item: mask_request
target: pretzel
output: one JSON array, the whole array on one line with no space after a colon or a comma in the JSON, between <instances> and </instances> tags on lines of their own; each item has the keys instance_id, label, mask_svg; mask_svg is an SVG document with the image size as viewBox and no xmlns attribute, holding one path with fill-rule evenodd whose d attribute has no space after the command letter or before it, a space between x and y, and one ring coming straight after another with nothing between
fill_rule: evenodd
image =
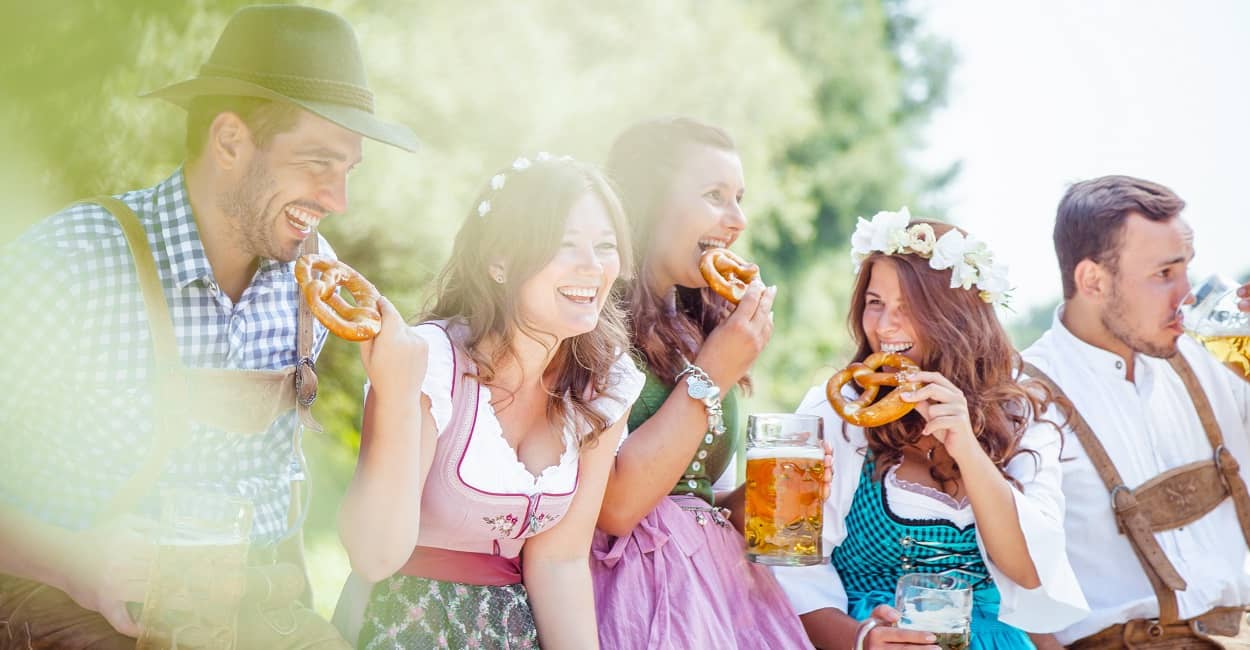
<instances>
[{"instance_id":1,"label":"pretzel","mask_svg":"<svg viewBox=\"0 0 1250 650\"><path fill-rule=\"evenodd\" d=\"M375 337L381 329L381 316L378 306L380 295L377 289L357 271L344 263L329 257L312 254L307 254L300 257L295 264L294 273L303 295L313 314L329 331L342 338L351 341L363 341ZM338 293L339 286L345 287L356 302L354 307L345 301Z\"/></svg>"},{"instance_id":2,"label":"pretzel","mask_svg":"<svg viewBox=\"0 0 1250 650\"><path fill-rule=\"evenodd\" d=\"M862 362L853 363L830 378L826 386L826 396L833 409L848 423L862 427L878 427L901 418L914 408L915 404L902 400L901 393L919 390L920 383L903 381L903 373L919 370L918 366L906 356L894 353L878 352L870 355ZM865 390L856 400L847 402L842 394L842 388L852 379ZM881 386L896 386L895 390L877 402L873 403ZM877 372L883 365L898 368L898 373Z\"/></svg>"},{"instance_id":3,"label":"pretzel","mask_svg":"<svg viewBox=\"0 0 1250 650\"><path fill-rule=\"evenodd\" d=\"M704 278L713 291L735 305L740 301L750 283L759 277L759 267L745 260L726 248L710 248L702 254L699 267Z\"/></svg>"}]
</instances>

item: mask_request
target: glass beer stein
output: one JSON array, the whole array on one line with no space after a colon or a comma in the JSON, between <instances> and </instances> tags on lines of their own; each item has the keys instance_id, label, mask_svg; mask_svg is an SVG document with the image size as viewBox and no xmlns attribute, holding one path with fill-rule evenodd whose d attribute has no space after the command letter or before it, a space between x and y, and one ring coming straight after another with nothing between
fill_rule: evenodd
<instances>
[{"instance_id":1,"label":"glass beer stein","mask_svg":"<svg viewBox=\"0 0 1250 650\"><path fill-rule=\"evenodd\" d=\"M1250 380L1250 313L1240 311L1237 306L1239 299L1236 294L1239 284L1223 276L1212 275L1192 289L1193 303L1182 306L1184 329L1200 341L1219 360L1230 367L1240 371L1243 376Z\"/></svg>"},{"instance_id":2,"label":"glass beer stein","mask_svg":"<svg viewBox=\"0 0 1250 650\"><path fill-rule=\"evenodd\" d=\"M822 550L822 491L825 466L822 442L822 420L819 416L790 414L754 414L748 416L745 503L745 534L748 560L762 564L788 566L814 565L827 561Z\"/></svg>"},{"instance_id":3,"label":"glass beer stein","mask_svg":"<svg viewBox=\"0 0 1250 650\"><path fill-rule=\"evenodd\" d=\"M161 491L162 515L160 537L156 558L152 566L140 620L143 630L136 646L137 650L176 648L205 648L213 650L231 650L236 647L237 615L246 584L245 568L253 513L253 504L244 498L180 489Z\"/></svg>"},{"instance_id":4,"label":"glass beer stein","mask_svg":"<svg viewBox=\"0 0 1250 650\"><path fill-rule=\"evenodd\" d=\"M900 629L919 630L933 633L936 637L936 644L944 650L963 650L969 647L973 590L967 580L949 573L913 573L902 575L896 587L896 607L901 617L897 624Z\"/></svg>"}]
</instances>

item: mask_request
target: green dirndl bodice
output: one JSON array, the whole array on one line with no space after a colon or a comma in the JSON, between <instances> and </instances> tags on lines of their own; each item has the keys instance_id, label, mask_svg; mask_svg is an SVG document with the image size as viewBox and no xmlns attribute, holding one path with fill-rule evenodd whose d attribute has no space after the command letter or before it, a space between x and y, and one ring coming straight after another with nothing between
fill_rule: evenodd
<instances>
[{"instance_id":1,"label":"green dirndl bodice","mask_svg":"<svg viewBox=\"0 0 1250 650\"><path fill-rule=\"evenodd\" d=\"M737 388L731 388L725 395L722 401L723 416L725 431L719 435L706 431L698 449L680 479L670 492L671 495L695 495L709 504L714 504L712 486L729 465L741 439L738 425ZM630 430L634 430L653 415L663 404L674 389L660 381L649 369L644 367L646 378L644 386L630 413L628 424ZM686 384L680 383L679 388L684 391Z\"/></svg>"}]
</instances>

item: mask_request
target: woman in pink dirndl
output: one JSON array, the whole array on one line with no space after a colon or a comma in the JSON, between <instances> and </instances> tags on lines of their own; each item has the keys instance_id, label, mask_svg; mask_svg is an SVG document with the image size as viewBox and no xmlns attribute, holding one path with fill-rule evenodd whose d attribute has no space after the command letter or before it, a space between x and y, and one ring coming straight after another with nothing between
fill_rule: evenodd
<instances>
[{"instance_id":1,"label":"woman in pink dirndl","mask_svg":"<svg viewBox=\"0 0 1250 650\"><path fill-rule=\"evenodd\" d=\"M631 223L639 272L627 291L636 353L644 363L647 382L636 404L606 492L591 555L601 647L618 649L649 648L787 649L812 647L796 614L768 568L747 562L741 527L743 492L736 484L735 458L744 451L736 406L736 393L749 385L747 371L771 336L774 289L753 284L735 308L711 292L697 267L704 249L731 246L747 224L740 204L744 189L742 165L731 139L723 130L686 118L663 118L635 124L615 140L605 169L616 182Z\"/></svg>"},{"instance_id":2,"label":"woman in pink dirndl","mask_svg":"<svg viewBox=\"0 0 1250 650\"><path fill-rule=\"evenodd\" d=\"M371 383L366 399L360 458L340 514L340 533L356 573L374 584L357 644L363 648L563 648L595 648L597 639L591 580L586 560L609 468L643 378L629 357L623 315L611 290L618 276L630 272L629 236L618 200L599 170L575 160L542 155L520 159L491 177L479 194L455 240L451 259L440 275L435 302L415 326L385 322L409 340L411 354L375 359L367 342L361 352Z\"/></svg>"}]
</instances>

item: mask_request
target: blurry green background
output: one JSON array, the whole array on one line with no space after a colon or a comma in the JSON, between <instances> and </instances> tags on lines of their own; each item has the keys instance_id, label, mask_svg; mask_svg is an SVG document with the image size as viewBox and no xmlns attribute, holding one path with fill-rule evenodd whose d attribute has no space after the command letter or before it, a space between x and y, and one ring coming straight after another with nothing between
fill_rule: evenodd
<instances>
[{"instance_id":1,"label":"blurry green background","mask_svg":"<svg viewBox=\"0 0 1250 650\"><path fill-rule=\"evenodd\" d=\"M922 175L907 163L921 129L944 98L953 57L950 45L928 36L908 3L901 0L776 0L767 3L721 0L614 2L561 0L448 2L339 0L310 3L343 14L357 29L381 115L407 123L425 143L417 156L368 142L365 162L351 178L349 212L326 220L322 228L342 258L369 276L408 316L417 311L480 182L517 154L545 150L601 162L615 133L635 120L662 113L685 113L727 128L738 142L746 171L747 254L761 265L768 283L777 285L776 334L754 370L757 389L746 410L792 409L809 386L823 381L849 354L845 314L851 270L846 241L857 217L908 204L918 214L943 214L931 199L958 171L957 164ZM0 191L9 203L0 230L2 242L76 198L149 186L166 177L183 156L184 113L170 104L137 98L136 94L194 75L239 1L46 0L0 8ZM328 432L305 436L315 491L307 538L318 608L328 616L348 567L334 528L335 513L356 457L363 376L355 345L332 338L318 364L322 390L314 411ZM1049 317L1048 306L1018 319L1025 344Z\"/></svg>"}]
</instances>

